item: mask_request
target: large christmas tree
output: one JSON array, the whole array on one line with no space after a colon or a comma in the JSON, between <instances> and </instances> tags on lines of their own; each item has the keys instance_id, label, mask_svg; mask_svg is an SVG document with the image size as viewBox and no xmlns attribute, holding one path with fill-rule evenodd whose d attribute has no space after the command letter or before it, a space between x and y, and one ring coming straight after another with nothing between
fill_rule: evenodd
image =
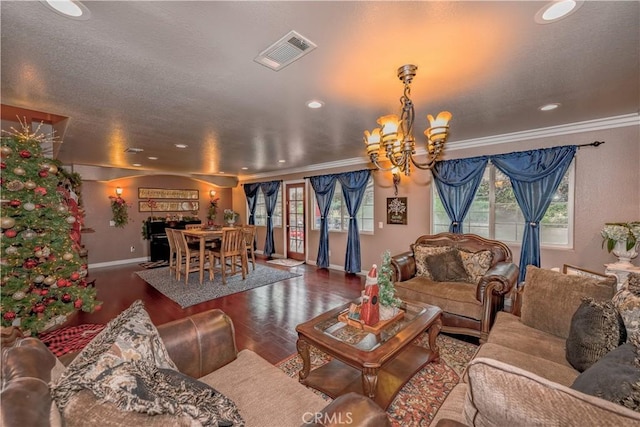
<instances>
[{"instance_id":1,"label":"large christmas tree","mask_svg":"<svg viewBox=\"0 0 640 427\"><path fill-rule=\"evenodd\" d=\"M79 237L77 222L82 219L75 206L70 206L65 187L59 186L62 174L55 161L43 157L41 147L42 134L32 133L24 124L22 130L4 134L0 142L2 203L0 217L0 225L2 229L0 258L1 268L1 295L0 318L3 326L18 325L26 333L37 333L64 322L68 315L77 310L92 311L98 307L95 289L86 285L87 266L82 264L79 255Z\"/></svg>"}]
</instances>

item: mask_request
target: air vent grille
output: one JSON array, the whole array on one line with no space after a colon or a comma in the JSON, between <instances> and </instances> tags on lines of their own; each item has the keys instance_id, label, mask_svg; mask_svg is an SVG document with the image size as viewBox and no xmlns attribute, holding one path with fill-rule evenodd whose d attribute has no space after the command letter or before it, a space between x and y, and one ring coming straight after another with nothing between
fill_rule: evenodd
<instances>
[{"instance_id":1,"label":"air vent grille","mask_svg":"<svg viewBox=\"0 0 640 427\"><path fill-rule=\"evenodd\" d=\"M145 151L141 148L129 147L124 150L125 153L137 153Z\"/></svg>"},{"instance_id":2,"label":"air vent grille","mask_svg":"<svg viewBox=\"0 0 640 427\"><path fill-rule=\"evenodd\" d=\"M277 71L294 62L317 47L314 43L304 37L295 31L291 31L259 54L254 60L255 61L276 71Z\"/></svg>"}]
</instances>

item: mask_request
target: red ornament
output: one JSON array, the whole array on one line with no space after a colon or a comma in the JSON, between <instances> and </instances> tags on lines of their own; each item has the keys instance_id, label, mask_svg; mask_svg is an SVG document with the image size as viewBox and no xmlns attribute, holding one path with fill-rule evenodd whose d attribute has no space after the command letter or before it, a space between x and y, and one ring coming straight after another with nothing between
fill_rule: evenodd
<instances>
[{"instance_id":1,"label":"red ornament","mask_svg":"<svg viewBox=\"0 0 640 427\"><path fill-rule=\"evenodd\" d=\"M61 298L64 303L68 303L71 302L72 298L70 294L65 293L65 294L62 295L62 298Z\"/></svg>"},{"instance_id":2,"label":"red ornament","mask_svg":"<svg viewBox=\"0 0 640 427\"><path fill-rule=\"evenodd\" d=\"M47 170L40 170L38 173L39 176L44 178L47 177L48 177L49 173Z\"/></svg>"},{"instance_id":3,"label":"red ornament","mask_svg":"<svg viewBox=\"0 0 640 427\"><path fill-rule=\"evenodd\" d=\"M43 196L47 194L47 192L46 188L39 186L34 189L34 193L38 194Z\"/></svg>"},{"instance_id":4,"label":"red ornament","mask_svg":"<svg viewBox=\"0 0 640 427\"><path fill-rule=\"evenodd\" d=\"M48 295L49 291L50 290L45 289L41 289L43 290L40 290L40 295L43 296L44 296Z\"/></svg>"},{"instance_id":5,"label":"red ornament","mask_svg":"<svg viewBox=\"0 0 640 427\"><path fill-rule=\"evenodd\" d=\"M37 313L42 313L44 312L46 308L44 304L38 303L40 304L36 304L33 308L33 311Z\"/></svg>"},{"instance_id":6,"label":"red ornament","mask_svg":"<svg viewBox=\"0 0 640 427\"><path fill-rule=\"evenodd\" d=\"M78 309L80 309L82 307L83 303L82 299L78 298L74 303L74 307Z\"/></svg>"},{"instance_id":7,"label":"red ornament","mask_svg":"<svg viewBox=\"0 0 640 427\"><path fill-rule=\"evenodd\" d=\"M75 272L74 272L70 275L70 279L73 281L75 281L79 279L80 277L79 273Z\"/></svg>"},{"instance_id":8,"label":"red ornament","mask_svg":"<svg viewBox=\"0 0 640 427\"><path fill-rule=\"evenodd\" d=\"M31 153L30 151L26 150L21 150L19 154L22 158L30 158L32 154Z\"/></svg>"},{"instance_id":9,"label":"red ornament","mask_svg":"<svg viewBox=\"0 0 640 427\"><path fill-rule=\"evenodd\" d=\"M15 319L16 317L16 313L12 311L7 311L9 312L4 313L3 318L6 320L11 321Z\"/></svg>"},{"instance_id":10,"label":"red ornament","mask_svg":"<svg viewBox=\"0 0 640 427\"><path fill-rule=\"evenodd\" d=\"M54 261L56 260L56 256L53 254L51 254L48 258L49 261Z\"/></svg>"},{"instance_id":11,"label":"red ornament","mask_svg":"<svg viewBox=\"0 0 640 427\"><path fill-rule=\"evenodd\" d=\"M4 231L4 235L9 238L13 238L17 236L17 231L13 229L9 229Z\"/></svg>"},{"instance_id":12,"label":"red ornament","mask_svg":"<svg viewBox=\"0 0 640 427\"><path fill-rule=\"evenodd\" d=\"M2 169L6 169L6 163L4 162L0 162L0 168Z\"/></svg>"},{"instance_id":13,"label":"red ornament","mask_svg":"<svg viewBox=\"0 0 640 427\"><path fill-rule=\"evenodd\" d=\"M9 204L10 204L11 207L19 207L21 205L21 201L16 199L12 199L14 200L11 200Z\"/></svg>"},{"instance_id":14,"label":"red ornament","mask_svg":"<svg viewBox=\"0 0 640 427\"><path fill-rule=\"evenodd\" d=\"M30 269L35 268L38 264L38 262L36 260L32 259L27 259L23 264L23 268Z\"/></svg>"},{"instance_id":15,"label":"red ornament","mask_svg":"<svg viewBox=\"0 0 640 427\"><path fill-rule=\"evenodd\" d=\"M50 297L45 300L45 304L50 304L56 301L56 298L52 297Z\"/></svg>"},{"instance_id":16,"label":"red ornament","mask_svg":"<svg viewBox=\"0 0 640 427\"><path fill-rule=\"evenodd\" d=\"M94 309L94 311L101 311L102 307L102 305L97 305Z\"/></svg>"},{"instance_id":17,"label":"red ornament","mask_svg":"<svg viewBox=\"0 0 640 427\"><path fill-rule=\"evenodd\" d=\"M37 288L35 288L31 291L33 294L40 295L41 295L41 290Z\"/></svg>"},{"instance_id":18,"label":"red ornament","mask_svg":"<svg viewBox=\"0 0 640 427\"><path fill-rule=\"evenodd\" d=\"M57 280L57 286L61 288L66 286L66 279L61 278Z\"/></svg>"}]
</instances>

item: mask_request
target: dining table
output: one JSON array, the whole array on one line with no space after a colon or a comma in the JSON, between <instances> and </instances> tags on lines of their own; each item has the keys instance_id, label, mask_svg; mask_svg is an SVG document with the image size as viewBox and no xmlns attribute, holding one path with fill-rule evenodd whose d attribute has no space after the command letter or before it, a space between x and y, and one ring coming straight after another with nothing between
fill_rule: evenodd
<instances>
[{"instance_id":1,"label":"dining table","mask_svg":"<svg viewBox=\"0 0 640 427\"><path fill-rule=\"evenodd\" d=\"M206 245L207 241L211 241L221 239L223 234L223 229L219 228L202 228L200 229L191 229L179 230L186 236L196 238L199 240L199 281L202 285L204 276L205 254Z\"/></svg>"}]
</instances>

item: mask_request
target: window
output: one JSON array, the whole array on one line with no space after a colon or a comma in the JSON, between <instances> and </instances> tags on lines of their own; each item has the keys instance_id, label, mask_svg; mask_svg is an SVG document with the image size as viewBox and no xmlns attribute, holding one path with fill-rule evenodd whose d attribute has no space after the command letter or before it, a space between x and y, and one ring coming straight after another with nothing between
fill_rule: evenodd
<instances>
[{"instance_id":1,"label":"window","mask_svg":"<svg viewBox=\"0 0 640 427\"><path fill-rule=\"evenodd\" d=\"M267 226L267 217L265 201L264 195L261 189L257 193L257 199L255 213L254 215L255 225L260 226ZM274 227L282 227L282 185L281 185L278 192L276 204L272 218Z\"/></svg>"},{"instance_id":2,"label":"window","mask_svg":"<svg viewBox=\"0 0 640 427\"><path fill-rule=\"evenodd\" d=\"M524 217L515 199L514 193L509 178L490 163L484 172L482 181L463 224L463 232L477 234L481 236L506 242L521 243L524 230ZM541 244L545 246L572 247L573 213L574 163L572 163L562 180L544 217L541 222ZM432 229L434 233L448 231L450 222L434 185L433 190L432 216L433 220Z\"/></svg>"},{"instance_id":3,"label":"window","mask_svg":"<svg viewBox=\"0 0 640 427\"><path fill-rule=\"evenodd\" d=\"M336 186L329 213L329 231L348 231L349 217L339 181L336 181ZM356 217L360 232L367 232L372 233L374 229L374 192L373 179L369 178L363 199ZM314 195L314 229L319 231L321 219L320 212Z\"/></svg>"}]
</instances>

